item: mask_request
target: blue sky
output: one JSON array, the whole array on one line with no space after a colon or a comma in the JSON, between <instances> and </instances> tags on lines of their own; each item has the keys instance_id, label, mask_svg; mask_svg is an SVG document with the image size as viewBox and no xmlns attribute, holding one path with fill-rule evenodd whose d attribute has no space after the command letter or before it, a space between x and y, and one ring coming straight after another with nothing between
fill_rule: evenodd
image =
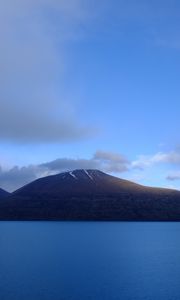
<instances>
[{"instance_id":1,"label":"blue sky","mask_svg":"<svg viewBox=\"0 0 180 300\"><path fill-rule=\"evenodd\" d=\"M2 47L0 62L1 67L0 76L2 87L0 93L0 167L0 186L9 190L15 189L37 177L63 171L72 167L97 167L109 173L147 185L180 188L180 159L179 136L180 124L179 120L180 103L179 99L180 57L180 4L177 0L155 1L111 0L101 1L77 0L63 1L49 0L41 1L6 0L0 3L0 36ZM56 168L50 164L54 161L58 164Z\"/></svg>"}]
</instances>

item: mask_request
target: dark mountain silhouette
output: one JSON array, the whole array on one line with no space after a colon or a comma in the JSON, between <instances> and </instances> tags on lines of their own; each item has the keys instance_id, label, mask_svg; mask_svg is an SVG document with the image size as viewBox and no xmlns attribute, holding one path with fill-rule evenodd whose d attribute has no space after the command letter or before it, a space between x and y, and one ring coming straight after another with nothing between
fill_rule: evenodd
<instances>
[{"instance_id":1,"label":"dark mountain silhouette","mask_svg":"<svg viewBox=\"0 0 180 300\"><path fill-rule=\"evenodd\" d=\"M0 188L0 199L4 198L10 195L11 194L6 191Z\"/></svg>"},{"instance_id":2,"label":"dark mountain silhouette","mask_svg":"<svg viewBox=\"0 0 180 300\"><path fill-rule=\"evenodd\" d=\"M149 220L156 221L169 220L180 221L180 192L174 190L141 186L132 182L114 177L97 170L76 170L71 172L67 172L39 179L27 185L16 191L7 198L0 202L0 219L25 220L132 220L140 220L144 221Z\"/></svg>"}]
</instances>

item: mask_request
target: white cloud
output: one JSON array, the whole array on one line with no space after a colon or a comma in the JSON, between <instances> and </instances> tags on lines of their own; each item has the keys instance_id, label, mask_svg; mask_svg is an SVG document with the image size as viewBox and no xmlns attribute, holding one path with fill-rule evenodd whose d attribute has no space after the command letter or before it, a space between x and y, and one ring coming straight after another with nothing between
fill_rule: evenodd
<instances>
[{"instance_id":1,"label":"white cloud","mask_svg":"<svg viewBox=\"0 0 180 300\"><path fill-rule=\"evenodd\" d=\"M142 155L138 157L138 159L132 162L132 167L142 169L152 166L156 164L163 163L168 164L179 165L180 163L180 152L178 148L177 150L166 153L160 152L154 155Z\"/></svg>"}]
</instances>

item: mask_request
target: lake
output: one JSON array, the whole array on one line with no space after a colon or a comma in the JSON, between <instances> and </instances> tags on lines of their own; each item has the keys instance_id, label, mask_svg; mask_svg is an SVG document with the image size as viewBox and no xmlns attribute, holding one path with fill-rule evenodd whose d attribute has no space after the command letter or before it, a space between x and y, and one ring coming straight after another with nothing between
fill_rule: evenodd
<instances>
[{"instance_id":1,"label":"lake","mask_svg":"<svg viewBox=\"0 0 180 300\"><path fill-rule=\"evenodd\" d=\"M97 300L180 300L180 223L102 222L0 222L0 300L7 300Z\"/></svg>"}]
</instances>

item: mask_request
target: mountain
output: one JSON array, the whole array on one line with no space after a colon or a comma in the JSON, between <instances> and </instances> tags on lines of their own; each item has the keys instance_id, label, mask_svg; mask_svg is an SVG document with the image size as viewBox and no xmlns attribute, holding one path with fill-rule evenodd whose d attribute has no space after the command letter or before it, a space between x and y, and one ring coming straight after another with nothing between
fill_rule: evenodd
<instances>
[{"instance_id":1,"label":"mountain","mask_svg":"<svg viewBox=\"0 0 180 300\"><path fill-rule=\"evenodd\" d=\"M10 195L11 194L6 191L0 188L0 199L4 198Z\"/></svg>"},{"instance_id":2,"label":"mountain","mask_svg":"<svg viewBox=\"0 0 180 300\"><path fill-rule=\"evenodd\" d=\"M148 220L157 221L167 220L180 221L180 192L178 191L167 189L146 187L141 185L106 174L98 170L74 170L76 171L67 172L39 179L27 185L16 191L7 198L0 202L0 220L10 220L117 220L144 221Z\"/></svg>"}]
</instances>

